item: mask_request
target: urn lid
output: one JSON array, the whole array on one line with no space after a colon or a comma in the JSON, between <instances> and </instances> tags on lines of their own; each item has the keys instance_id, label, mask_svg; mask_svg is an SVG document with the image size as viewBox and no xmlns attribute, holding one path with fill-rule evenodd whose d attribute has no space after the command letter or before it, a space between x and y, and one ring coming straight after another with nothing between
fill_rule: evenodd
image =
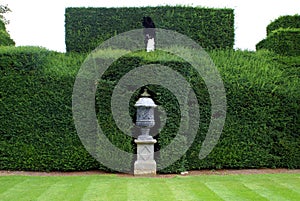
<instances>
[{"instance_id":1,"label":"urn lid","mask_svg":"<svg viewBox=\"0 0 300 201\"><path fill-rule=\"evenodd\" d=\"M136 102L134 106L137 107L157 107L157 106L154 102L150 97L150 96L147 91L147 89L145 89L143 94L141 94L141 98L139 98L137 102Z\"/></svg>"}]
</instances>

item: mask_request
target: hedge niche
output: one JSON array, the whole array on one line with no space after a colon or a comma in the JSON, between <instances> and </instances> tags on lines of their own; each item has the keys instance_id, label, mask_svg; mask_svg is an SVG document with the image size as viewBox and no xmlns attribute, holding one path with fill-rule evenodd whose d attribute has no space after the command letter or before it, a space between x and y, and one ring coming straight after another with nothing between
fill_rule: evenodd
<instances>
[{"instance_id":1,"label":"hedge niche","mask_svg":"<svg viewBox=\"0 0 300 201\"><path fill-rule=\"evenodd\" d=\"M232 49L234 44L234 14L232 9L213 9L193 7L183 7L179 6L175 7L165 6L167 7L153 7L131 8L66 8L65 15L65 39L67 52L89 52L93 50L104 41L118 34L135 29L139 29L143 28L141 23L143 16L151 16L157 28L160 28L173 30L183 34L191 38L200 44L203 48L212 49Z\"/></svg>"}]
</instances>

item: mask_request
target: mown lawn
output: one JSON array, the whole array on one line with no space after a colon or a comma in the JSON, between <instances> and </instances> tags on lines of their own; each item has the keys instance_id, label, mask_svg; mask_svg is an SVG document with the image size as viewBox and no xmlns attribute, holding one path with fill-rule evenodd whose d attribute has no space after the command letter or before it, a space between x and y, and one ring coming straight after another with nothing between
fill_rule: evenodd
<instances>
[{"instance_id":1,"label":"mown lawn","mask_svg":"<svg viewBox=\"0 0 300 201\"><path fill-rule=\"evenodd\" d=\"M61 201L75 201L80 200L87 201L114 200L112 201L126 200L131 201L192 200L194 201L199 200L228 200L232 201L241 200L300 200L300 174L255 174L251 175L213 175L191 176L179 176L172 178L148 178L126 177L119 177L115 175L100 175L78 176L0 176L0 201L42 201L46 200Z\"/></svg>"}]
</instances>

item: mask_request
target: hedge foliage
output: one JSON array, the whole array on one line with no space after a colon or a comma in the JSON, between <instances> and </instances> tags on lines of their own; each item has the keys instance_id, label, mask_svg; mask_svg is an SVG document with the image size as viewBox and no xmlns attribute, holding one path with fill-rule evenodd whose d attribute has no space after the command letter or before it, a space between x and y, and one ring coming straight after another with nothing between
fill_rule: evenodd
<instances>
[{"instance_id":1,"label":"hedge foliage","mask_svg":"<svg viewBox=\"0 0 300 201\"><path fill-rule=\"evenodd\" d=\"M295 56L299 56L300 54L300 17L299 15L295 15L293 16L282 16L267 26L267 38L259 42L256 46L256 50L263 49L267 49L273 51L278 54L284 55Z\"/></svg>"},{"instance_id":2,"label":"hedge foliage","mask_svg":"<svg viewBox=\"0 0 300 201\"><path fill-rule=\"evenodd\" d=\"M282 29L282 28L275 31L274 31L270 34L269 34L267 38L259 42L256 46L256 50L262 49L266 49L271 50L278 54L285 55L295 56L300 55L300 28L296 29L297 28L289 29Z\"/></svg>"},{"instance_id":3,"label":"hedge foliage","mask_svg":"<svg viewBox=\"0 0 300 201\"><path fill-rule=\"evenodd\" d=\"M267 27L267 35L271 34L272 32L273 31L274 31L281 28L287 29L292 28L300 28L300 15L296 15L290 16L292 15L288 15L286 16L282 16L277 19L269 24Z\"/></svg>"},{"instance_id":4,"label":"hedge foliage","mask_svg":"<svg viewBox=\"0 0 300 201\"><path fill-rule=\"evenodd\" d=\"M70 76L66 76L61 73L57 76L56 71L64 64L63 68L71 68L73 64L78 67L72 57L64 56L51 52L42 48L32 47L18 47L16 48L8 47L6 48L0 48L0 74L0 84L1 88L0 93L0 120L1 124L0 133L1 140L0 151L0 169L23 170L43 171L64 170L84 170L87 168L97 168L98 164L89 155L82 146L80 141L77 137L73 122L71 108L71 102L72 86L74 82L74 77ZM44 70L49 68L52 72Z\"/></svg>"},{"instance_id":5,"label":"hedge foliage","mask_svg":"<svg viewBox=\"0 0 300 201\"><path fill-rule=\"evenodd\" d=\"M15 43L11 38L9 34L6 29L5 25L0 19L0 46L14 46L15 44Z\"/></svg>"},{"instance_id":6,"label":"hedge foliage","mask_svg":"<svg viewBox=\"0 0 300 201\"><path fill-rule=\"evenodd\" d=\"M185 7L179 6L175 7L165 6L167 7L154 7L132 8L66 8L65 17L66 46L67 52L89 52L93 50L97 47L104 41L118 34L135 29L139 29L143 28L141 23L143 16L151 16L157 28L169 29L184 34L200 44L203 48L212 49L228 49L226 48L232 49L234 44L234 14L232 9L216 9Z\"/></svg>"},{"instance_id":7,"label":"hedge foliage","mask_svg":"<svg viewBox=\"0 0 300 201\"><path fill-rule=\"evenodd\" d=\"M208 157L202 160L198 158L199 152L207 131L210 120L210 105L209 94L201 77L195 73L189 64L168 54L157 51L152 53L139 52L124 56L113 63L104 75L98 85L96 99L96 108L99 123L112 143L125 151L133 153L136 149L132 138L123 134L116 126L110 110L110 98L115 85L122 76L131 69L145 64L156 63L170 67L182 74L191 84L196 94L200 107L200 120L199 131L193 144L184 156L178 161L160 172L177 172L194 169L286 167L291 168L300 168L300 140L299 136L300 124L300 97L299 88L300 84L298 68L300 64L298 57L281 57L268 51L246 52L227 50L225 51L211 51L210 55L219 70L225 85L227 96L227 114L224 129L217 145ZM58 53L35 47L9 47L0 49L0 169L5 170L65 171L98 169L108 170L90 156L81 143L75 129L72 114L72 93L75 77L85 57L84 55ZM149 89L155 102L167 111L167 123L157 138L156 150L165 147L173 140L179 126L180 112L176 98L165 88L154 85L148 85ZM130 109L133 120L135 109L133 105L138 97L139 89L132 97L130 103ZM182 136L183 140L188 140L188 136Z\"/></svg>"}]
</instances>

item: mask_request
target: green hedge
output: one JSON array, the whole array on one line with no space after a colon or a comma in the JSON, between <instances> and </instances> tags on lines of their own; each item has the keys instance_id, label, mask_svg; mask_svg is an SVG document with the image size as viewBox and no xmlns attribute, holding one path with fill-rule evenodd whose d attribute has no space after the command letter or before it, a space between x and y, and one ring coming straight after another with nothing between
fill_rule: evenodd
<instances>
[{"instance_id":1,"label":"green hedge","mask_svg":"<svg viewBox=\"0 0 300 201\"><path fill-rule=\"evenodd\" d=\"M104 41L118 34L135 29L139 29L143 28L141 22L143 16L151 16L156 25L157 28L170 29L186 35L199 43L202 47L210 49L220 48L222 49L233 48L234 42L234 14L232 9L216 9L185 7L173 7L167 6L165 7L154 7L132 8L67 8L65 14L66 46L67 52L89 52L95 48Z\"/></svg>"},{"instance_id":2,"label":"green hedge","mask_svg":"<svg viewBox=\"0 0 300 201\"><path fill-rule=\"evenodd\" d=\"M43 48L35 47L17 47L19 48L11 47L1 47L0 50L0 70L15 70L18 72L28 72L38 70L38 69L43 67L46 63L46 58L50 53L47 49Z\"/></svg>"},{"instance_id":3,"label":"green hedge","mask_svg":"<svg viewBox=\"0 0 300 201\"><path fill-rule=\"evenodd\" d=\"M6 28L5 29L5 24L3 23L4 22L0 20L0 30L5 30Z\"/></svg>"},{"instance_id":4,"label":"green hedge","mask_svg":"<svg viewBox=\"0 0 300 201\"><path fill-rule=\"evenodd\" d=\"M5 25L0 19L0 46L14 46L15 44L15 43L10 37L9 33L6 30Z\"/></svg>"},{"instance_id":5,"label":"green hedge","mask_svg":"<svg viewBox=\"0 0 300 201\"><path fill-rule=\"evenodd\" d=\"M268 51L252 52L230 51L211 51L210 55L220 72L223 79L227 95L227 114L225 126L219 142L210 155L203 160L199 160L198 155L207 131L210 120L210 102L208 92L202 79L197 76L189 64L158 51L150 54L139 52L121 58L111 65L105 74L97 89L96 106L99 123L112 143L125 151L133 153L136 149L132 138L123 134L116 126L110 110L110 98L113 90L118 81L128 70L145 64L156 63L170 67L177 71L187 78L195 91L200 107L200 126L196 139L186 154L178 161L160 172L178 172L191 169L242 168L284 167L293 168L300 168L300 139L298 134L300 129L299 117L300 109L299 77L293 75L290 70L298 68L285 63L290 59L286 56L284 61L278 56ZM84 59L84 55L55 53L39 48L27 47L29 48L10 48L0 49L0 87L0 169L5 170L65 171L98 169L107 170L87 153L77 135L73 121L72 112L72 93L75 77ZM171 143L178 128L180 113L176 99L167 89L153 85L148 86L156 103L164 107L168 114L166 126L157 137L156 149L160 149ZM133 119L135 110L133 105L137 98L137 91L130 101L130 110ZM28 61L28 66L23 62Z\"/></svg>"},{"instance_id":6,"label":"green hedge","mask_svg":"<svg viewBox=\"0 0 300 201\"><path fill-rule=\"evenodd\" d=\"M98 168L99 164L86 152L76 134L73 123L71 107L71 102L72 86L74 82L74 76L65 76L62 70L68 68L71 72L75 65L78 70L78 65L72 57L59 54L42 48L34 47L6 47L0 49L0 87L1 85L0 95L0 169L44 171L65 170L85 170L91 168ZM62 63L66 64L61 68ZM60 70L60 74L55 73Z\"/></svg>"},{"instance_id":7,"label":"green hedge","mask_svg":"<svg viewBox=\"0 0 300 201\"><path fill-rule=\"evenodd\" d=\"M300 55L300 28L286 29L284 29L280 28L268 35L266 39L263 40L256 45L256 50L262 49L266 49L271 50L278 54L285 55L295 56Z\"/></svg>"},{"instance_id":8,"label":"green hedge","mask_svg":"<svg viewBox=\"0 0 300 201\"><path fill-rule=\"evenodd\" d=\"M267 49L273 51L278 54L283 55L296 56L300 55L300 17L299 15L295 15L293 16L282 16L277 19L271 23L267 26L267 38L262 40L256 45L256 49L258 50L263 49Z\"/></svg>"},{"instance_id":9,"label":"green hedge","mask_svg":"<svg viewBox=\"0 0 300 201\"><path fill-rule=\"evenodd\" d=\"M295 15L291 16L290 15L286 16L282 16L277 19L269 24L267 27L267 35L271 34L272 32L280 28L300 28L300 17L299 15Z\"/></svg>"}]
</instances>

